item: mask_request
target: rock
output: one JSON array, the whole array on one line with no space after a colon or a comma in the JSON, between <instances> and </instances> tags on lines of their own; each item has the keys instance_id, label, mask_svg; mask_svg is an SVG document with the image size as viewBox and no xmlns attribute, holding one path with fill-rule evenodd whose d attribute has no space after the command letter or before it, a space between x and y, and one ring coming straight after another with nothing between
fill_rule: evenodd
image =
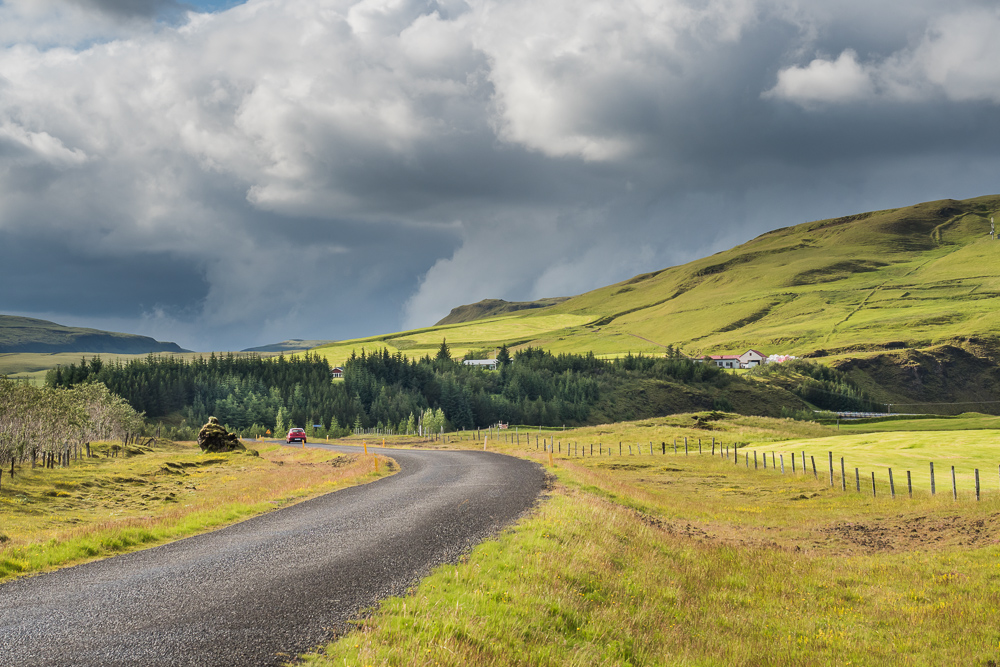
<instances>
[{"instance_id":1,"label":"rock","mask_svg":"<svg viewBox=\"0 0 1000 667\"><path fill-rule=\"evenodd\" d=\"M206 452L225 452L246 450L243 445L235 434L231 434L219 423L218 419L214 417L209 417L209 421L200 430L198 436L198 443L202 450Z\"/></svg>"}]
</instances>

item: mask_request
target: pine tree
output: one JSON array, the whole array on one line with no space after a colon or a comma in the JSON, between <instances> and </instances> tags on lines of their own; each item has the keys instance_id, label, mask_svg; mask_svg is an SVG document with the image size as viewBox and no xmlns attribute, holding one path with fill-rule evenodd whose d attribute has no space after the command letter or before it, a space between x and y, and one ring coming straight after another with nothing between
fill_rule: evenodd
<instances>
[{"instance_id":1,"label":"pine tree","mask_svg":"<svg viewBox=\"0 0 1000 667\"><path fill-rule=\"evenodd\" d=\"M451 355L450 350L446 342L446 339L443 338L442 343L438 351L436 356L436 360L441 361L451 361Z\"/></svg>"},{"instance_id":2,"label":"pine tree","mask_svg":"<svg viewBox=\"0 0 1000 667\"><path fill-rule=\"evenodd\" d=\"M278 409L275 426L275 436L279 436L287 432L288 429L286 413L283 406Z\"/></svg>"}]
</instances>

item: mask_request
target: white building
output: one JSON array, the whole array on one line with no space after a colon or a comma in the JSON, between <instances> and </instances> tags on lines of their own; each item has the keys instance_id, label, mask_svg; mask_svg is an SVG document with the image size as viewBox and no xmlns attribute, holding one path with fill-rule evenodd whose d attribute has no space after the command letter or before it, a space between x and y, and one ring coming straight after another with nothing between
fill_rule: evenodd
<instances>
[{"instance_id":1,"label":"white building","mask_svg":"<svg viewBox=\"0 0 1000 667\"><path fill-rule=\"evenodd\" d=\"M482 360L464 360L463 365L473 366L489 370L497 370L497 361L494 359L486 359Z\"/></svg>"}]
</instances>

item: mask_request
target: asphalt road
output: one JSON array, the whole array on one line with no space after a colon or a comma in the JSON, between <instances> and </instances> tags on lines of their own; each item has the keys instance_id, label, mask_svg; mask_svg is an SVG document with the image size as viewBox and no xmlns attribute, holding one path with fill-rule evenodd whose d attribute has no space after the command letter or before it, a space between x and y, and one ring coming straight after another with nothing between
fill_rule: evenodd
<instances>
[{"instance_id":1,"label":"asphalt road","mask_svg":"<svg viewBox=\"0 0 1000 667\"><path fill-rule=\"evenodd\" d=\"M345 489L222 529L149 549L0 585L0 666L213 665L273 665L318 645L381 598L402 593L435 565L451 560L511 522L534 504L544 485L544 472L532 462L483 452L375 450L393 457L402 467L399 473L366 485ZM330 447L344 452L357 448Z\"/></svg>"}]
</instances>

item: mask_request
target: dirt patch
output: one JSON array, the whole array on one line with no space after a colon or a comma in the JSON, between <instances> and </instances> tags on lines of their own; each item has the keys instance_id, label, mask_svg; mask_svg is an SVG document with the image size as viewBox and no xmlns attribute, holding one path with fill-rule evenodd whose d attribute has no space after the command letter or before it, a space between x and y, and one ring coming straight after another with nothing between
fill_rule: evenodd
<instances>
[{"instance_id":1,"label":"dirt patch","mask_svg":"<svg viewBox=\"0 0 1000 667\"><path fill-rule=\"evenodd\" d=\"M979 547L1000 543L1000 513L995 513L986 518L964 517L960 515L895 517L873 522L843 522L824 528L822 532L858 549L863 552L889 552L961 547Z\"/></svg>"}]
</instances>

